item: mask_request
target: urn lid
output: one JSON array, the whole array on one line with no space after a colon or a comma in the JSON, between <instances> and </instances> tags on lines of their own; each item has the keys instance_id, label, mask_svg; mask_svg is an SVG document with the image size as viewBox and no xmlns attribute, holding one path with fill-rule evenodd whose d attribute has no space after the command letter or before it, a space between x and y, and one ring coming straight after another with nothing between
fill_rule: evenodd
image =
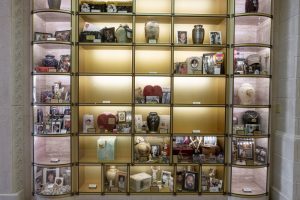
<instances>
[{"instance_id":1,"label":"urn lid","mask_svg":"<svg viewBox=\"0 0 300 200\"><path fill-rule=\"evenodd\" d=\"M202 28L204 26L200 24L198 25L194 25L195 28Z\"/></svg>"}]
</instances>

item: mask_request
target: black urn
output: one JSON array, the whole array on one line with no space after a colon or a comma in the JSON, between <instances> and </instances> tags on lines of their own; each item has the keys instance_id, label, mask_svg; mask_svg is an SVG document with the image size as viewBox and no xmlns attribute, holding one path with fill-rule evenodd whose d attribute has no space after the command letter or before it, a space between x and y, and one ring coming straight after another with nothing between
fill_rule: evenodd
<instances>
[{"instance_id":1,"label":"black urn","mask_svg":"<svg viewBox=\"0 0 300 200\"><path fill-rule=\"evenodd\" d=\"M148 116L147 117L147 125L150 133L151 132L158 132L159 122L160 124L160 118L156 112L150 112Z\"/></svg>"}]
</instances>

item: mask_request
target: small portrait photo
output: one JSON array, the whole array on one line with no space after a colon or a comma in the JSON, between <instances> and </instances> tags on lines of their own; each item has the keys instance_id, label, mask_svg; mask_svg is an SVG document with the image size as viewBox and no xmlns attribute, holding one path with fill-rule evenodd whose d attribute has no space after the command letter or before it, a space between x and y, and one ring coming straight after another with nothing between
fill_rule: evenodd
<instances>
[{"instance_id":1,"label":"small portrait photo","mask_svg":"<svg viewBox=\"0 0 300 200\"><path fill-rule=\"evenodd\" d=\"M209 32L210 42L211 45L221 45L222 43L221 32L219 31L215 31L213 32Z\"/></svg>"},{"instance_id":2,"label":"small portrait photo","mask_svg":"<svg viewBox=\"0 0 300 200\"><path fill-rule=\"evenodd\" d=\"M188 74L202 74L202 58L200 57L190 57L186 59L187 64L188 70L187 69Z\"/></svg>"},{"instance_id":3,"label":"small portrait photo","mask_svg":"<svg viewBox=\"0 0 300 200\"><path fill-rule=\"evenodd\" d=\"M36 124L35 126L36 132L35 130L36 134L43 134L44 132L44 125L42 124Z\"/></svg>"},{"instance_id":4,"label":"small portrait photo","mask_svg":"<svg viewBox=\"0 0 300 200\"><path fill-rule=\"evenodd\" d=\"M55 33L55 37L57 41L64 41L69 42L71 38L71 30L65 30L63 31L56 31Z\"/></svg>"},{"instance_id":5,"label":"small portrait photo","mask_svg":"<svg viewBox=\"0 0 300 200\"><path fill-rule=\"evenodd\" d=\"M59 173L58 174L58 169L53 168L49 169L51 168L45 168L43 174L44 174L43 178L44 176L43 180L44 184L49 185L49 184L53 184L55 183L55 179L58 175Z\"/></svg>"},{"instance_id":6,"label":"small portrait photo","mask_svg":"<svg viewBox=\"0 0 300 200\"><path fill-rule=\"evenodd\" d=\"M146 96L146 103L154 104L159 103L160 103L160 99L159 96Z\"/></svg>"},{"instance_id":7,"label":"small portrait photo","mask_svg":"<svg viewBox=\"0 0 300 200\"><path fill-rule=\"evenodd\" d=\"M151 145L151 154L152 158L158 158L160 154L160 145Z\"/></svg>"},{"instance_id":8,"label":"small portrait photo","mask_svg":"<svg viewBox=\"0 0 300 200\"><path fill-rule=\"evenodd\" d=\"M62 185L63 187L63 177L55 177L55 183L54 184L61 187Z\"/></svg>"},{"instance_id":9,"label":"small portrait photo","mask_svg":"<svg viewBox=\"0 0 300 200\"><path fill-rule=\"evenodd\" d=\"M184 189L190 191L196 191L198 186L197 185L197 178L196 173L190 172L186 172L185 174L184 185Z\"/></svg>"},{"instance_id":10,"label":"small portrait photo","mask_svg":"<svg viewBox=\"0 0 300 200\"><path fill-rule=\"evenodd\" d=\"M47 38L50 38L54 36L50 33L36 32L34 34L34 41L47 41Z\"/></svg>"},{"instance_id":11,"label":"small portrait photo","mask_svg":"<svg viewBox=\"0 0 300 200\"><path fill-rule=\"evenodd\" d=\"M111 28L105 28L101 30L101 31L103 35L103 42L114 43L116 38L115 35L115 28L113 27Z\"/></svg>"},{"instance_id":12,"label":"small portrait photo","mask_svg":"<svg viewBox=\"0 0 300 200\"><path fill-rule=\"evenodd\" d=\"M163 186L168 186L169 185L169 181L171 176L171 172L167 171L165 171L163 170L161 175L162 179L161 181Z\"/></svg>"},{"instance_id":13,"label":"small portrait photo","mask_svg":"<svg viewBox=\"0 0 300 200\"><path fill-rule=\"evenodd\" d=\"M178 44L187 44L187 31L178 31L177 34Z\"/></svg>"},{"instance_id":14,"label":"small portrait photo","mask_svg":"<svg viewBox=\"0 0 300 200\"><path fill-rule=\"evenodd\" d=\"M61 127L61 122L59 121L55 121L57 122L52 122L52 133L56 134L54 133L60 133Z\"/></svg>"},{"instance_id":15,"label":"small portrait photo","mask_svg":"<svg viewBox=\"0 0 300 200\"><path fill-rule=\"evenodd\" d=\"M216 146L217 144L217 137L211 136L205 136L204 139L204 145L207 146Z\"/></svg>"},{"instance_id":16,"label":"small portrait photo","mask_svg":"<svg viewBox=\"0 0 300 200\"><path fill-rule=\"evenodd\" d=\"M117 172L116 178L116 182L119 189L119 191L124 192L126 192L127 174L128 173L124 172L118 171L120 172Z\"/></svg>"}]
</instances>

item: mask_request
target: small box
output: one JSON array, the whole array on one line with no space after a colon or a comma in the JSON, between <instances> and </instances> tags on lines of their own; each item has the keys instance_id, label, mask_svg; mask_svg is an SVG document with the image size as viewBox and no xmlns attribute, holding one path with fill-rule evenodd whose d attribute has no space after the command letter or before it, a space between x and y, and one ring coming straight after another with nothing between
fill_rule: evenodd
<instances>
[{"instance_id":1,"label":"small box","mask_svg":"<svg viewBox=\"0 0 300 200\"><path fill-rule=\"evenodd\" d=\"M116 136L103 136L99 138L97 142L97 156L100 161L113 161L115 160L116 144Z\"/></svg>"},{"instance_id":2,"label":"small box","mask_svg":"<svg viewBox=\"0 0 300 200\"><path fill-rule=\"evenodd\" d=\"M130 188L136 192L139 192L148 189L150 189L151 183L151 176L148 174L143 172L141 173L140 173L133 175L130 176Z\"/></svg>"}]
</instances>

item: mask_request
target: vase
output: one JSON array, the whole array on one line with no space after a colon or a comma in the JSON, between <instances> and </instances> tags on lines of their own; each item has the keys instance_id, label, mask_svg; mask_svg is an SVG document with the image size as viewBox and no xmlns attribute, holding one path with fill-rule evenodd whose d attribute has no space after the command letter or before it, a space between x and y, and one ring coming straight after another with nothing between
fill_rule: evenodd
<instances>
[{"instance_id":1,"label":"vase","mask_svg":"<svg viewBox=\"0 0 300 200\"><path fill-rule=\"evenodd\" d=\"M52 67L57 68L58 66L58 61L56 60L54 55L49 55L51 54L47 55L46 55L44 59L42 61L42 65L46 67Z\"/></svg>"},{"instance_id":2,"label":"vase","mask_svg":"<svg viewBox=\"0 0 300 200\"><path fill-rule=\"evenodd\" d=\"M71 63L71 59L70 55L61 55L61 58L59 63L58 70L60 72L69 72L70 70Z\"/></svg>"},{"instance_id":3,"label":"vase","mask_svg":"<svg viewBox=\"0 0 300 200\"><path fill-rule=\"evenodd\" d=\"M148 116L147 117L147 125L150 133L153 132L151 133L155 132L158 132L159 122L160 124L160 118L156 112L150 112Z\"/></svg>"},{"instance_id":4,"label":"vase","mask_svg":"<svg viewBox=\"0 0 300 200\"><path fill-rule=\"evenodd\" d=\"M132 29L129 28L128 25L120 25L116 31L116 38L118 43L128 43L132 41Z\"/></svg>"},{"instance_id":5,"label":"vase","mask_svg":"<svg viewBox=\"0 0 300 200\"><path fill-rule=\"evenodd\" d=\"M245 12L248 13L254 12L258 12L259 4L259 0L246 0L245 7Z\"/></svg>"},{"instance_id":6,"label":"vase","mask_svg":"<svg viewBox=\"0 0 300 200\"><path fill-rule=\"evenodd\" d=\"M150 43L149 40L152 41L150 40L155 40L157 43L157 41L159 37L159 26L158 22L154 21L149 21L145 23L145 34L146 40L149 44Z\"/></svg>"},{"instance_id":7,"label":"vase","mask_svg":"<svg viewBox=\"0 0 300 200\"><path fill-rule=\"evenodd\" d=\"M113 184L114 179L115 180L117 172L117 170L115 166L110 166L108 170L106 172L106 177L109 182L109 186L111 187L115 186Z\"/></svg>"},{"instance_id":8,"label":"vase","mask_svg":"<svg viewBox=\"0 0 300 200\"><path fill-rule=\"evenodd\" d=\"M148 157L150 153L151 148L149 143L143 141L143 142L138 143L135 148L136 152L140 155L138 156L144 157Z\"/></svg>"},{"instance_id":9,"label":"vase","mask_svg":"<svg viewBox=\"0 0 300 200\"><path fill-rule=\"evenodd\" d=\"M194 30L193 28L192 35L193 43L196 44L203 44L204 39L205 31L203 27L203 25L194 25Z\"/></svg>"},{"instance_id":10,"label":"vase","mask_svg":"<svg viewBox=\"0 0 300 200\"><path fill-rule=\"evenodd\" d=\"M49 9L54 9L59 10L61 5L61 0L48 0L48 3Z\"/></svg>"}]
</instances>

